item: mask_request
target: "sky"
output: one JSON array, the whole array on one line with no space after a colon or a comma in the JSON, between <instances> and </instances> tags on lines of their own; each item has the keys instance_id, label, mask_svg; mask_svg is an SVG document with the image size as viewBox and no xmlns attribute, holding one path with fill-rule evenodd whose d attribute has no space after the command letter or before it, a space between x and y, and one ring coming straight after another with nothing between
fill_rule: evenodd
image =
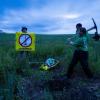
<instances>
[{"instance_id":1,"label":"sky","mask_svg":"<svg viewBox=\"0 0 100 100\"><path fill-rule=\"evenodd\" d=\"M9 33L14 33L21 30L21 27L26 26L30 32L34 32L37 34L74 34L76 29L75 28L77 27L75 27L77 23L82 23L84 28L85 26L87 30L89 27L90 29L93 25L94 27L92 20L90 19L94 18L98 27L98 31L100 31L100 9L99 4L100 6L100 0L0 0L0 30L2 30ZM94 30L95 31L90 31L92 32L96 31Z\"/></svg>"}]
</instances>

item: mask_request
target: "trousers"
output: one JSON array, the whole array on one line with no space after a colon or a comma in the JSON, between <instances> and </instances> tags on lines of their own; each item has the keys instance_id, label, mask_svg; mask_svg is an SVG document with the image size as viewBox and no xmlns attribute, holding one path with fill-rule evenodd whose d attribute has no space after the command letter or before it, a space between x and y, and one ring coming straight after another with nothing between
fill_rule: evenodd
<instances>
[{"instance_id":1,"label":"trousers","mask_svg":"<svg viewBox=\"0 0 100 100\"><path fill-rule=\"evenodd\" d=\"M75 50L73 55L72 60L68 68L67 75L69 79L72 75L74 68L79 61L81 65L83 70L84 70L85 73L88 78L92 78L93 77L93 73L91 71L89 67L88 60L88 51L76 50Z\"/></svg>"}]
</instances>

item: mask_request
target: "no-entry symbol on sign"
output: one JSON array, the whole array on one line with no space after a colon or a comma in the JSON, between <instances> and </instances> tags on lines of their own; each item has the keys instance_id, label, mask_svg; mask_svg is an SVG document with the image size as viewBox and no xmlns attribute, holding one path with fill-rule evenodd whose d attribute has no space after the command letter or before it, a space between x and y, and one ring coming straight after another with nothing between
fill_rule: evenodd
<instances>
[{"instance_id":1,"label":"no-entry symbol on sign","mask_svg":"<svg viewBox=\"0 0 100 100\"><path fill-rule=\"evenodd\" d=\"M21 32L17 32L16 35L16 51L35 51L35 34L31 32L32 33L27 34L29 33L24 34Z\"/></svg>"},{"instance_id":2,"label":"no-entry symbol on sign","mask_svg":"<svg viewBox=\"0 0 100 100\"><path fill-rule=\"evenodd\" d=\"M32 43L32 37L28 34L22 34L19 38L19 44L23 47L29 47Z\"/></svg>"}]
</instances>

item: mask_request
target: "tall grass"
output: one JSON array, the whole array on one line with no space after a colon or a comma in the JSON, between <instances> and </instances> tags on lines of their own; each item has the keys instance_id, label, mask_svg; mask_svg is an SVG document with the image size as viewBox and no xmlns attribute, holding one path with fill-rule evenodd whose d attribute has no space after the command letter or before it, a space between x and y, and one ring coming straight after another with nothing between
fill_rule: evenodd
<instances>
[{"instance_id":1,"label":"tall grass","mask_svg":"<svg viewBox=\"0 0 100 100\"><path fill-rule=\"evenodd\" d=\"M35 52L29 52L29 53L25 60L21 61L20 62L21 58L19 60L18 56L19 52L16 52L15 47L15 35L7 35L5 34L0 36L0 76L1 74L0 79L2 80L0 80L4 86L5 89L9 89L7 90L11 92L9 93L13 93L14 89L13 87L17 83L15 82L20 80L18 73L17 72L19 69L21 74L22 72L24 76L33 75L34 75L38 78L36 79L44 79L43 75L44 77L45 75L45 80L52 78L52 76L59 74L60 75L65 74L69 64L71 60L74 49L73 47L68 45L66 42L68 36L66 35L52 35L54 36L46 35L37 35L36 38L36 48ZM89 47L89 64L93 72L97 74L97 75L100 74L100 42L96 43L96 44L91 40ZM47 72L43 72L39 70L35 70L34 67L35 66L31 66L34 68L32 70L30 66L28 63L30 61L45 61L48 57L52 57L60 60L60 67L56 70L51 71ZM5 96L7 93L8 92L5 92ZM97 55L95 54L96 52L97 54ZM94 47L95 44L95 49ZM11 81L14 80L16 81ZM10 100L12 99L7 99ZM13 99L13 96L12 97Z\"/></svg>"}]
</instances>

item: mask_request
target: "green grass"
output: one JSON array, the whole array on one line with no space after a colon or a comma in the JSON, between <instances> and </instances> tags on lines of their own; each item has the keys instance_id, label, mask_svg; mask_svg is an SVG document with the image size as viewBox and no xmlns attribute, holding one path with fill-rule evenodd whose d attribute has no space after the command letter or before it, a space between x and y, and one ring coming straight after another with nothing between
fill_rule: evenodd
<instances>
[{"instance_id":1,"label":"green grass","mask_svg":"<svg viewBox=\"0 0 100 100\"><path fill-rule=\"evenodd\" d=\"M36 48L35 52L30 52L29 57L26 58L30 58L31 61L45 61L46 58L51 57L58 58L62 58L63 63L62 64L63 67L67 67L71 59L73 51L74 51L74 48L70 46L66 43L66 41L69 36L65 35L37 35L36 38ZM7 68L11 70L13 70L17 68L15 67L20 67L20 64L16 63L16 59L18 52L16 52L15 47L15 35L9 34L4 34L3 36L3 33L0 37L0 42L1 40L0 45L1 43L0 50L0 69L8 67ZM99 54L100 48L100 42L96 44L95 50L94 51L94 46L93 41L90 42L89 51L89 63L94 72L99 73L100 73L100 66L99 68L100 62L100 52ZM99 61L94 60L96 59L95 51L97 52L98 60ZM24 63L23 66L25 66Z\"/></svg>"},{"instance_id":2,"label":"green grass","mask_svg":"<svg viewBox=\"0 0 100 100\"><path fill-rule=\"evenodd\" d=\"M27 57L25 61L20 62L19 59L17 59L18 52L16 52L15 47L15 35L9 34L4 34L0 35L0 72L2 72L0 77L3 83L2 82L2 86L4 82L6 84L5 87L5 88L9 89L7 78L9 80L8 74L13 74L11 75L15 76L15 85L17 80L17 82L22 78L19 78L19 77L18 73L16 73L18 69L22 70L23 71L23 75L25 76L29 76L34 75L36 76L38 80L41 79L49 80L50 78L51 80L54 75L61 75L66 73L68 66L71 60L74 49L74 48L66 43L66 41L69 36L70 35L36 35L36 48L35 52L30 52L28 57ZM100 74L100 42L96 43L96 46L92 40L90 41L89 50L89 64L93 72L98 75ZM47 57L51 57L55 58L60 59L60 67L51 71L44 72L40 70L38 69L40 68L34 69L34 65L30 67L30 65L28 63L29 59L31 61L45 61ZM98 60L96 62L96 57L95 53L96 53L97 53L97 58ZM95 51L94 53L94 44L95 46ZM24 77L23 76L19 76L22 77ZM38 65L37 67L39 67ZM5 80L7 81L4 81Z\"/></svg>"}]
</instances>

